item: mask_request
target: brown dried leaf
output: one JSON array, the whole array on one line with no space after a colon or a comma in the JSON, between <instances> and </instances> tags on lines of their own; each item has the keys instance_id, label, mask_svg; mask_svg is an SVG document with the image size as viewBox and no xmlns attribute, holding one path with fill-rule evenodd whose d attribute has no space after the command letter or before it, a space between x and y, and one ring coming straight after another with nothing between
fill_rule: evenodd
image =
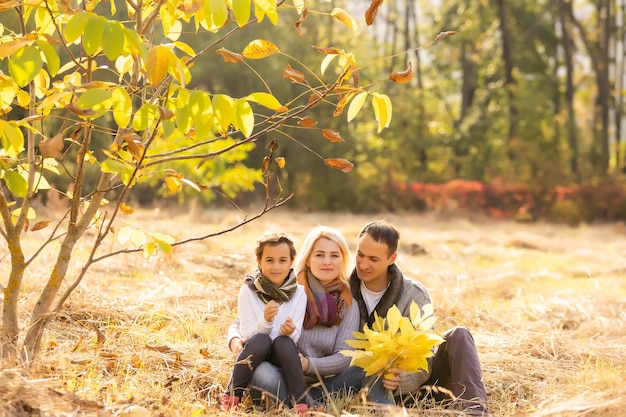
<instances>
[{"instance_id":1,"label":"brown dried leaf","mask_svg":"<svg viewBox=\"0 0 626 417\"><path fill-rule=\"evenodd\" d=\"M98 327L94 324L93 326L97 336L97 344L98 346L102 346L105 342L106 341L106 337Z\"/></svg>"},{"instance_id":2,"label":"brown dried leaf","mask_svg":"<svg viewBox=\"0 0 626 417\"><path fill-rule=\"evenodd\" d=\"M63 149L64 143L64 139L62 133L58 133L58 134L51 138L46 139L39 143L39 149L41 154L43 158L57 158L61 153Z\"/></svg>"},{"instance_id":3,"label":"brown dried leaf","mask_svg":"<svg viewBox=\"0 0 626 417\"><path fill-rule=\"evenodd\" d=\"M272 158L268 156L265 156L263 159L262 166L262 170L263 172L267 172L272 161Z\"/></svg>"},{"instance_id":4,"label":"brown dried leaf","mask_svg":"<svg viewBox=\"0 0 626 417\"><path fill-rule=\"evenodd\" d=\"M110 373L112 372L115 365L115 361L108 361L105 365L105 370Z\"/></svg>"},{"instance_id":5,"label":"brown dried leaf","mask_svg":"<svg viewBox=\"0 0 626 417\"><path fill-rule=\"evenodd\" d=\"M77 89L85 89L85 90L97 88L98 89L102 89L106 87L108 83L106 83L102 81L93 81L79 86L77 86Z\"/></svg>"},{"instance_id":6,"label":"brown dried leaf","mask_svg":"<svg viewBox=\"0 0 626 417\"><path fill-rule=\"evenodd\" d=\"M302 12L301 16L298 21L295 22L294 25L297 31L298 37L301 38L302 38L301 28L302 24L308 15L308 9L306 8L304 8Z\"/></svg>"},{"instance_id":7,"label":"brown dried leaf","mask_svg":"<svg viewBox=\"0 0 626 417\"><path fill-rule=\"evenodd\" d=\"M403 71L399 72L393 72L389 75L389 79L392 81L399 83L408 83L413 77L412 66L412 62L410 61L409 60L407 69Z\"/></svg>"},{"instance_id":8,"label":"brown dried leaf","mask_svg":"<svg viewBox=\"0 0 626 417\"><path fill-rule=\"evenodd\" d=\"M310 108L316 107L314 106L317 105L319 101L321 101L323 97L318 91L314 91L310 96L307 103L307 106L310 106Z\"/></svg>"},{"instance_id":9,"label":"brown dried leaf","mask_svg":"<svg viewBox=\"0 0 626 417\"><path fill-rule=\"evenodd\" d=\"M344 142L339 133L334 131L330 129L324 129L323 128L322 133L324 137L325 138L331 142L335 143Z\"/></svg>"},{"instance_id":10,"label":"brown dried leaf","mask_svg":"<svg viewBox=\"0 0 626 417\"><path fill-rule=\"evenodd\" d=\"M341 170L341 171L346 173L350 172L353 168L354 164L349 161L342 158L326 158L328 159L324 159L325 164L330 167L336 169Z\"/></svg>"},{"instance_id":11,"label":"brown dried leaf","mask_svg":"<svg viewBox=\"0 0 626 417\"><path fill-rule=\"evenodd\" d=\"M353 79L353 84L354 86L358 86L360 79L359 73L358 69L354 66L352 66L351 69L351 71Z\"/></svg>"},{"instance_id":12,"label":"brown dried leaf","mask_svg":"<svg viewBox=\"0 0 626 417\"><path fill-rule=\"evenodd\" d=\"M453 31L443 31L445 32L441 32L434 38L434 42L437 42L450 36L455 35L455 32Z\"/></svg>"},{"instance_id":13,"label":"brown dried leaf","mask_svg":"<svg viewBox=\"0 0 626 417\"><path fill-rule=\"evenodd\" d=\"M44 220L46 221L40 221L35 224L31 229L31 231L35 231L40 230L48 226L50 222L49 220Z\"/></svg>"},{"instance_id":14,"label":"brown dried leaf","mask_svg":"<svg viewBox=\"0 0 626 417\"><path fill-rule=\"evenodd\" d=\"M139 369L141 366L141 359L139 355L135 353L133 353L133 354L131 357L131 366L136 369Z\"/></svg>"},{"instance_id":15,"label":"brown dried leaf","mask_svg":"<svg viewBox=\"0 0 626 417\"><path fill-rule=\"evenodd\" d=\"M266 147L266 149L270 149L273 152L277 150L278 146L278 144L276 140L274 139L270 141Z\"/></svg>"},{"instance_id":16,"label":"brown dried leaf","mask_svg":"<svg viewBox=\"0 0 626 417\"><path fill-rule=\"evenodd\" d=\"M207 358L211 358L211 354L208 348L206 347L202 348L201 347L200 351L199 351L201 355Z\"/></svg>"},{"instance_id":17,"label":"brown dried leaf","mask_svg":"<svg viewBox=\"0 0 626 417\"><path fill-rule=\"evenodd\" d=\"M356 94L359 91L353 89L353 91L351 91L347 94L344 95L339 101L333 114L334 117L338 117L342 115L345 107L352 99Z\"/></svg>"},{"instance_id":18,"label":"brown dried leaf","mask_svg":"<svg viewBox=\"0 0 626 417\"><path fill-rule=\"evenodd\" d=\"M169 168L167 169L166 170L166 175L180 179L184 178L184 176L182 173L178 173L176 170Z\"/></svg>"},{"instance_id":19,"label":"brown dried leaf","mask_svg":"<svg viewBox=\"0 0 626 417\"><path fill-rule=\"evenodd\" d=\"M315 45L312 45L312 47L321 53L328 55L338 55L342 53L342 50L336 47L323 48Z\"/></svg>"},{"instance_id":20,"label":"brown dried leaf","mask_svg":"<svg viewBox=\"0 0 626 417\"><path fill-rule=\"evenodd\" d=\"M146 348L150 350L156 351L162 353L167 353L174 352L176 351L166 345L156 346L149 345L145 345Z\"/></svg>"},{"instance_id":21,"label":"brown dried leaf","mask_svg":"<svg viewBox=\"0 0 626 417\"><path fill-rule=\"evenodd\" d=\"M367 26L373 25L372 24L376 17L379 8L382 4L384 0L372 0L371 4L370 5L365 14L365 18Z\"/></svg>"},{"instance_id":22,"label":"brown dried leaf","mask_svg":"<svg viewBox=\"0 0 626 417\"><path fill-rule=\"evenodd\" d=\"M290 81L292 83L301 83L305 81L305 77L304 73L293 68L288 64L287 63L287 67L283 70L281 77L286 79Z\"/></svg>"},{"instance_id":23,"label":"brown dried leaf","mask_svg":"<svg viewBox=\"0 0 626 417\"><path fill-rule=\"evenodd\" d=\"M317 122L310 117L308 116L304 116L306 117L301 118L298 122L299 125L306 128L311 127L313 127L317 125Z\"/></svg>"},{"instance_id":24,"label":"brown dried leaf","mask_svg":"<svg viewBox=\"0 0 626 417\"><path fill-rule=\"evenodd\" d=\"M170 109L166 107L162 106L159 107L161 118L163 120L169 120L174 116L174 112Z\"/></svg>"},{"instance_id":25,"label":"brown dried leaf","mask_svg":"<svg viewBox=\"0 0 626 417\"><path fill-rule=\"evenodd\" d=\"M95 111L92 109L82 109L79 107L71 103L70 103L65 106L66 110L67 109L71 112L79 116L89 116L95 114Z\"/></svg>"},{"instance_id":26,"label":"brown dried leaf","mask_svg":"<svg viewBox=\"0 0 626 417\"><path fill-rule=\"evenodd\" d=\"M120 356L120 355L114 352L108 351L100 351L99 354L100 357L107 358L119 358Z\"/></svg>"},{"instance_id":27,"label":"brown dried leaf","mask_svg":"<svg viewBox=\"0 0 626 417\"><path fill-rule=\"evenodd\" d=\"M131 154L136 160L140 160L143 156L144 151L144 147L141 143L141 137L137 134L130 131L122 134L121 139L128 144L128 149Z\"/></svg>"},{"instance_id":28,"label":"brown dried leaf","mask_svg":"<svg viewBox=\"0 0 626 417\"><path fill-rule=\"evenodd\" d=\"M235 63L244 62L244 58L241 54L233 52L224 48L221 48L216 51L216 54L221 55L226 63Z\"/></svg>"}]
</instances>

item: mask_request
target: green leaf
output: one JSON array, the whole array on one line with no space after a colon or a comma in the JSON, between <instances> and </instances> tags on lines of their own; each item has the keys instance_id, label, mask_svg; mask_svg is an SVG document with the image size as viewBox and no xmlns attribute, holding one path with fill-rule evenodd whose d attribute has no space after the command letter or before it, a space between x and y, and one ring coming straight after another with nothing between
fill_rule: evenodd
<instances>
[{"instance_id":1,"label":"green leaf","mask_svg":"<svg viewBox=\"0 0 626 417\"><path fill-rule=\"evenodd\" d=\"M21 175L17 172L13 170L9 170L4 172L4 179L8 188L14 196L21 198L26 197L28 190L28 184L26 179Z\"/></svg>"},{"instance_id":2,"label":"green leaf","mask_svg":"<svg viewBox=\"0 0 626 417\"><path fill-rule=\"evenodd\" d=\"M126 164L122 162L110 159L106 159L101 165L102 172L115 173L119 174L124 184L128 185L130 181L131 176L135 168L130 164Z\"/></svg>"},{"instance_id":3,"label":"green leaf","mask_svg":"<svg viewBox=\"0 0 626 417\"><path fill-rule=\"evenodd\" d=\"M108 22L106 18L99 16L95 16L88 20L87 29L84 33L82 37L83 41L83 48L88 55L94 55L102 46L104 30Z\"/></svg>"},{"instance_id":4,"label":"green leaf","mask_svg":"<svg viewBox=\"0 0 626 417\"><path fill-rule=\"evenodd\" d=\"M250 6L251 0L232 0L232 5L235 19L240 28L249 21L250 17Z\"/></svg>"},{"instance_id":5,"label":"green leaf","mask_svg":"<svg viewBox=\"0 0 626 417\"><path fill-rule=\"evenodd\" d=\"M113 112L114 119L120 128L125 128L129 125L132 115L132 102L130 97L125 89L121 87L117 87L112 90Z\"/></svg>"},{"instance_id":6,"label":"green leaf","mask_svg":"<svg viewBox=\"0 0 626 417\"><path fill-rule=\"evenodd\" d=\"M121 55L124 48L125 36L124 27L118 22L110 21L106 23L103 32L102 45L102 49L105 55L109 60L114 61L117 57Z\"/></svg>"},{"instance_id":7,"label":"green leaf","mask_svg":"<svg viewBox=\"0 0 626 417\"><path fill-rule=\"evenodd\" d=\"M223 27L228 17L228 11L225 0L210 0L210 6L212 15L212 19L215 26L219 27Z\"/></svg>"},{"instance_id":8,"label":"green leaf","mask_svg":"<svg viewBox=\"0 0 626 417\"><path fill-rule=\"evenodd\" d=\"M48 41L37 41L37 44L42 52L43 52L50 76L52 77L56 76L59 70L60 66L60 59L55 49Z\"/></svg>"},{"instance_id":9,"label":"green leaf","mask_svg":"<svg viewBox=\"0 0 626 417\"><path fill-rule=\"evenodd\" d=\"M9 71L11 76L19 87L23 87L29 84L35 77L43 67L43 62L39 50L33 46L25 46L17 51L9 60Z\"/></svg>"},{"instance_id":10,"label":"green leaf","mask_svg":"<svg viewBox=\"0 0 626 417\"><path fill-rule=\"evenodd\" d=\"M244 137L248 138L252 133L254 126L254 115L252 109L250 105L246 100L241 99L236 101L236 124L235 122L236 128L240 129Z\"/></svg>"},{"instance_id":11,"label":"green leaf","mask_svg":"<svg viewBox=\"0 0 626 417\"><path fill-rule=\"evenodd\" d=\"M283 107L281 103L271 94L263 92L255 92L245 97L244 99L250 101L254 102L275 111Z\"/></svg>"},{"instance_id":12,"label":"green leaf","mask_svg":"<svg viewBox=\"0 0 626 417\"><path fill-rule=\"evenodd\" d=\"M97 111L110 108L111 104L110 100L112 96L111 92L97 88L93 88L88 90L79 97L77 104L79 108L86 109L92 109Z\"/></svg>"},{"instance_id":13,"label":"green leaf","mask_svg":"<svg viewBox=\"0 0 626 417\"><path fill-rule=\"evenodd\" d=\"M64 30L64 34L66 42L71 43L75 41L80 38L83 34L88 21L95 15L93 13L85 12L78 12L73 15L67 23Z\"/></svg>"},{"instance_id":14,"label":"green leaf","mask_svg":"<svg viewBox=\"0 0 626 417\"><path fill-rule=\"evenodd\" d=\"M212 98L212 103L214 118L214 124L215 126L221 134L225 134L233 120L234 107L235 103L234 99L229 96L222 94L217 94Z\"/></svg>"},{"instance_id":15,"label":"green leaf","mask_svg":"<svg viewBox=\"0 0 626 417\"><path fill-rule=\"evenodd\" d=\"M160 115L159 111L158 106L151 104L145 104L134 114L132 123L133 129L139 131L144 130L153 125Z\"/></svg>"},{"instance_id":16,"label":"green leaf","mask_svg":"<svg viewBox=\"0 0 626 417\"><path fill-rule=\"evenodd\" d=\"M368 92L364 91L356 95L351 102L348 109L347 116L347 121L349 122L353 120L360 111L367 98Z\"/></svg>"}]
</instances>

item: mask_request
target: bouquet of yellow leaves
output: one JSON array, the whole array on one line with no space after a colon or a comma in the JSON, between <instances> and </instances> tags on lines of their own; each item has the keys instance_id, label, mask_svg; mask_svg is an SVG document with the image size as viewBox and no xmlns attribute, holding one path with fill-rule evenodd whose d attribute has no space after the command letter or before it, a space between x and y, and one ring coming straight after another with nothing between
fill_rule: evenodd
<instances>
[{"instance_id":1,"label":"bouquet of yellow leaves","mask_svg":"<svg viewBox=\"0 0 626 417\"><path fill-rule=\"evenodd\" d=\"M436 320L433 315L434 309L431 303L424 305L422 315L418 305L413 301L410 307L410 318L403 317L399 309L394 304L388 311L386 318L382 318L375 312L375 320L371 328L364 324L363 332L352 332L357 340L349 340L345 342L356 350L340 350L342 354L352 358L351 364L363 368L367 376L373 375L394 368L409 372L417 372L421 370L428 371L428 363L427 359L433 356L433 347L443 343L443 338L431 330Z\"/></svg>"}]
</instances>

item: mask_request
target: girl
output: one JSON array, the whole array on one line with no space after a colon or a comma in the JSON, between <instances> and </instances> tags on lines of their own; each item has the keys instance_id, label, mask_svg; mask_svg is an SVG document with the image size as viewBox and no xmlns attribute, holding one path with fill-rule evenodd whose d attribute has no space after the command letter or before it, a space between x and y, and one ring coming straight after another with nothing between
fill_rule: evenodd
<instances>
[{"instance_id":1,"label":"girl","mask_svg":"<svg viewBox=\"0 0 626 417\"><path fill-rule=\"evenodd\" d=\"M292 239L284 233L267 233L257 239L255 253L259 269L254 275L246 277L240 290L238 300L239 330L241 337L248 341L237 357L229 386L229 394L222 395L221 402L225 409L229 410L237 407L258 365L265 360L282 370L288 398L298 414L308 412L308 407L305 396L305 387L302 375L302 367L296 344L300 336L306 308L306 294L303 286L298 284L296 276L291 268L296 254Z\"/></svg>"},{"instance_id":2,"label":"girl","mask_svg":"<svg viewBox=\"0 0 626 417\"><path fill-rule=\"evenodd\" d=\"M311 396L316 400L321 400L324 390L319 383L320 379L328 389L335 376L347 369L351 359L338 352L350 348L344 340L353 338L352 332L359 330L359 312L357 303L353 302L348 281L350 270L351 257L347 241L337 229L325 226L319 226L312 229L306 237L295 267L298 272L298 281L307 288L306 315L301 336L298 343L305 382L311 387ZM255 403L261 405L263 397L269 397L281 402L287 401L285 386L284 371L267 362L262 362L254 373L251 385L251 395ZM229 328L229 347L236 354L244 344L238 329L237 320Z\"/></svg>"}]
</instances>

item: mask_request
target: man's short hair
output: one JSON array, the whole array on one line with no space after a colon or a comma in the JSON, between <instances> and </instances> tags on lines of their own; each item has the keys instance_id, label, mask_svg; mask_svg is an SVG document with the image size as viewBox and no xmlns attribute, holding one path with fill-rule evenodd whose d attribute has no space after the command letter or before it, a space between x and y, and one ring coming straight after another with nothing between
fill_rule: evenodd
<instances>
[{"instance_id":1,"label":"man's short hair","mask_svg":"<svg viewBox=\"0 0 626 417\"><path fill-rule=\"evenodd\" d=\"M372 237L376 242L383 243L388 246L388 256L397 252L400 234L395 227L385 220L377 220L368 223L362 228L358 236L359 238L366 234Z\"/></svg>"}]
</instances>

